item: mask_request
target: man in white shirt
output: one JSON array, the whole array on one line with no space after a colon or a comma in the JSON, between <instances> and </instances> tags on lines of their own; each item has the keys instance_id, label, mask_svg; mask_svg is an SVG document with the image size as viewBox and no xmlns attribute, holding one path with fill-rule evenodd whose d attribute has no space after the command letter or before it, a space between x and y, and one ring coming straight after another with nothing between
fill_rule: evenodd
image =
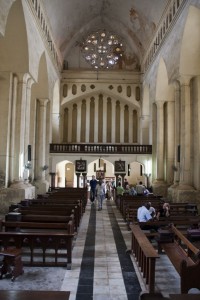
<instances>
[{"instance_id":1,"label":"man in white shirt","mask_svg":"<svg viewBox=\"0 0 200 300\"><path fill-rule=\"evenodd\" d=\"M152 219L152 217L149 210L150 206L150 205L151 204L147 203L145 205L138 208L137 213L137 218L139 222L147 222Z\"/></svg>"}]
</instances>

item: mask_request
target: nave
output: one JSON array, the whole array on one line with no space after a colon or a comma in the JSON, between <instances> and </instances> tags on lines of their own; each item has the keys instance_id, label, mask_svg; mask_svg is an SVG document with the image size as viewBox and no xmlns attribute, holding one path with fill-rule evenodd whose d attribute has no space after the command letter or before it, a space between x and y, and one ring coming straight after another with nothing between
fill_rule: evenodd
<instances>
[{"instance_id":1,"label":"nave","mask_svg":"<svg viewBox=\"0 0 200 300\"><path fill-rule=\"evenodd\" d=\"M48 267L24 267L24 274L20 276L13 282L8 279L4 279L0 281L0 290L16 290L20 289L29 290L55 290L70 291L70 300L83 300L87 299L104 300L110 300L114 299L119 300L138 300L140 292L147 289L138 269L133 256L126 253L126 249L130 249L131 243L131 234L126 225L119 211L112 200L104 200L102 211L98 211L96 205L91 205L89 200L85 212L82 218L78 234L75 240L72 255L72 267L70 271L64 268L56 267L46 268ZM179 293L180 290L179 277L168 259L165 255L161 255L156 264L156 291L162 292L163 296L168 296L169 293Z\"/></svg>"}]
</instances>

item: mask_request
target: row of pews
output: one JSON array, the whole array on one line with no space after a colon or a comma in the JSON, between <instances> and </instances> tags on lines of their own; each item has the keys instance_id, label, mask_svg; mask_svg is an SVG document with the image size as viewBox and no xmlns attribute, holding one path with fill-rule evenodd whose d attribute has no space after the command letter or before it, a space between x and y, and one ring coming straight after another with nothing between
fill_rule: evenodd
<instances>
[{"instance_id":1,"label":"row of pews","mask_svg":"<svg viewBox=\"0 0 200 300\"><path fill-rule=\"evenodd\" d=\"M19 250L23 261L23 265L38 266L64 266L71 270L73 242L80 226L81 219L87 203L87 188L62 188L40 196L36 199L25 199L19 203L11 205L8 212L5 216L5 219L0 221L0 254L4 255L4 259L13 256L13 262L18 261L19 257ZM14 264L12 280L23 273L21 269L16 263L16 269ZM6 274L5 268L1 268L1 277Z\"/></svg>"},{"instance_id":2,"label":"row of pews","mask_svg":"<svg viewBox=\"0 0 200 300\"><path fill-rule=\"evenodd\" d=\"M124 195L116 200L116 204L129 228L132 237L131 252L134 256L140 270L148 288L149 295L156 295L155 286L155 268L157 259L164 253L168 256L173 265L180 276L180 296L183 295L183 299L190 289L193 288L200 289L200 227L200 217L198 213L197 205L192 203L170 203L170 216L159 220L150 221L148 222L149 230L143 230L143 226L148 223L141 223L137 221L137 209L145 203L150 201L153 207L158 209L162 201L161 197L155 197L152 195L149 197L134 196ZM150 299L147 294L143 299ZM152 239L154 239L154 244L150 243ZM156 246L155 245L155 240L157 241Z\"/></svg>"}]
</instances>

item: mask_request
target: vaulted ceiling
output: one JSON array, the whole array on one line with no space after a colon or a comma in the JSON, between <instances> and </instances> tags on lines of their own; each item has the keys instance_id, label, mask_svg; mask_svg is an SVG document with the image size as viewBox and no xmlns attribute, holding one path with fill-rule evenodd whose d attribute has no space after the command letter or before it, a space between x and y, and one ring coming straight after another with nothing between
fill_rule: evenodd
<instances>
[{"instance_id":1,"label":"vaulted ceiling","mask_svg":"<svg viewBox=\"0 0 200 300\"><path fill-rule=\"evenodd\" d=\"M64 58L66 59L74 47L81 43L90 33L96 30L103 29L108 30L119 35L121 37L129 55L133 54L137 57L138 61L141 61L145 49L153 35L166 6L170 0L43 0L43 4L50 23L54 39Z\"/></svg>"}]
</instances>

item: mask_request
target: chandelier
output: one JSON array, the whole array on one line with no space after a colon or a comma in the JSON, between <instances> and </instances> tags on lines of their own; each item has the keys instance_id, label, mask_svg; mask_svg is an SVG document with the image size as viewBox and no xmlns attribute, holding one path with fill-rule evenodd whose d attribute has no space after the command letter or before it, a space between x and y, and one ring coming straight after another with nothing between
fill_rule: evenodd
<instances>
[{"instance_id":1,"label":"chandelier","mask_svg":"<svg viewBox=\"0 0 200 300\"><path fill-rule=\"evenodd\" d=\"M82 54L88 64L89 63L93 68L97 69L101 68L106 69L110 68L117 64L119 60L123 55L124 51L124 47L121 40L120 39L116 34L109 32L105 30L100 30L90 34L82 44L81 50Z\"/></svg>"}]
</instances>

